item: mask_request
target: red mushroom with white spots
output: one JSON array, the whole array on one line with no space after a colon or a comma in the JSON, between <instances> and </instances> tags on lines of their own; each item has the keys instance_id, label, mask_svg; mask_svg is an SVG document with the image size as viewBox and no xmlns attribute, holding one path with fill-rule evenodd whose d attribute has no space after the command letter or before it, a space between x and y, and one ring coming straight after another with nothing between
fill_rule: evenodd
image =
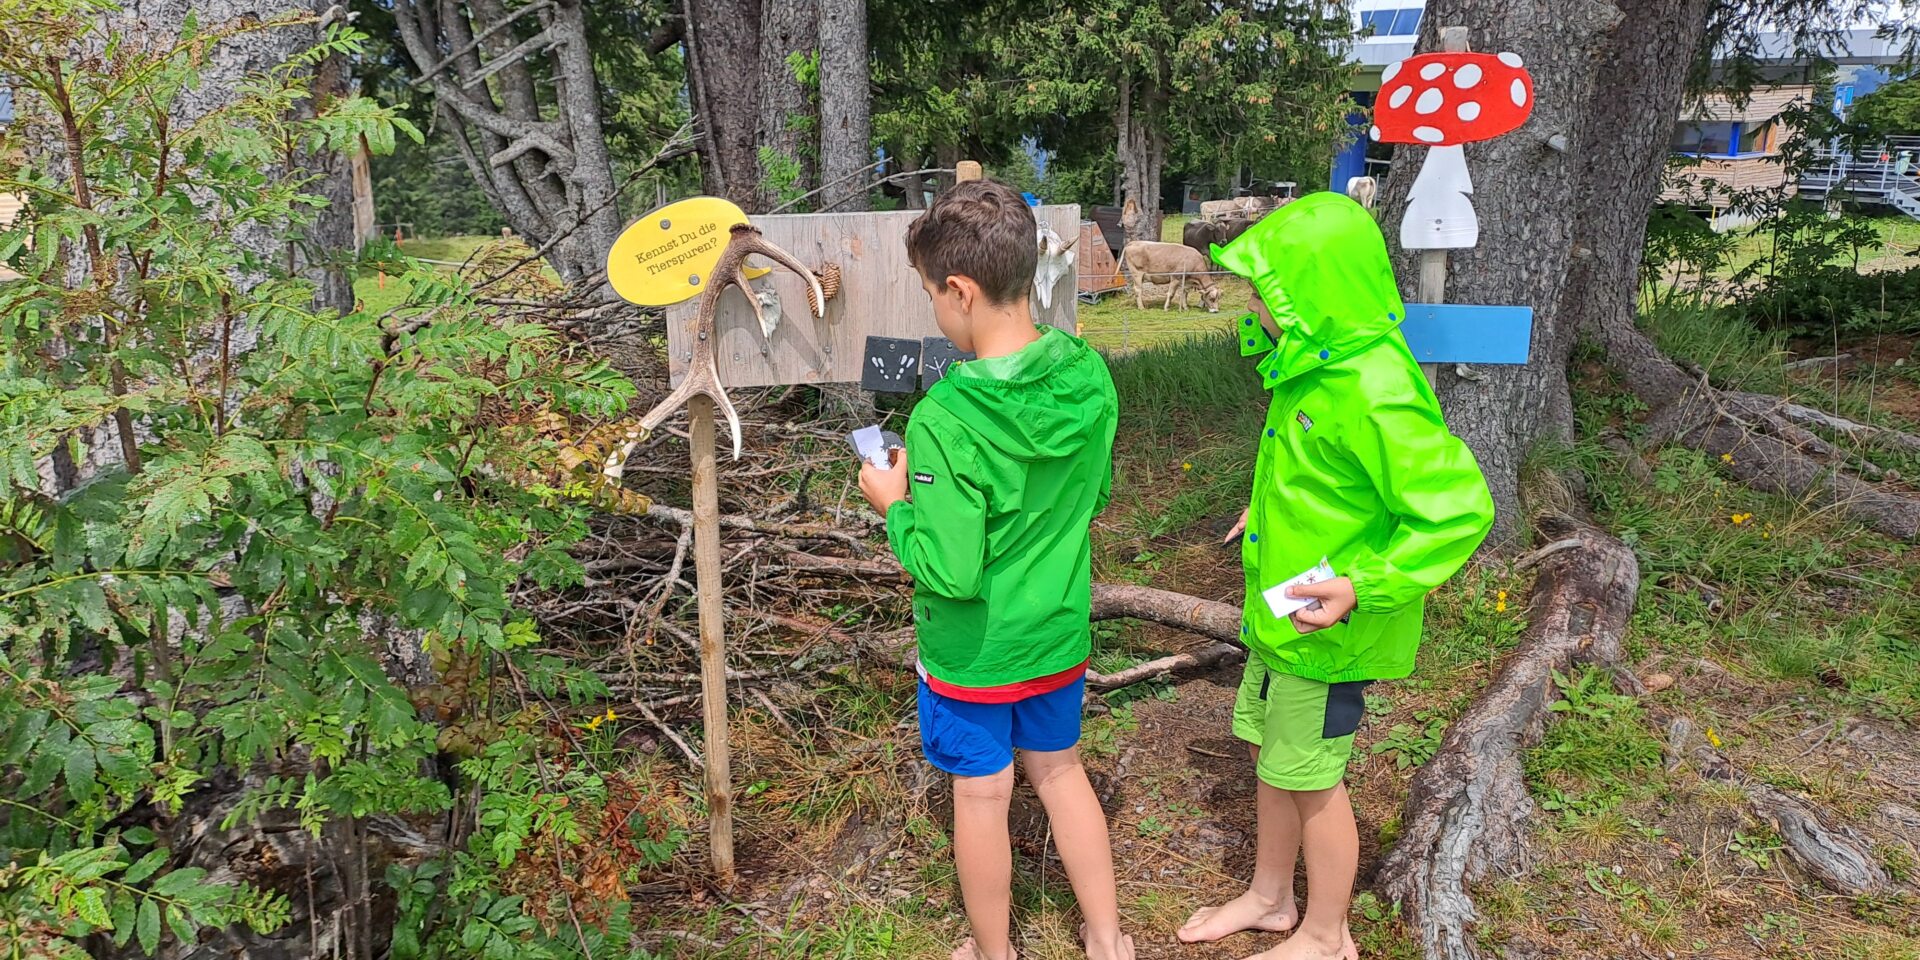
<instances>
[{"instance_id":1,"label":"red mushroom with white spots","mask_svg":"<svg viewBox=\"0 0 1920 960\"><path fill-rule=\"evenodd\" d=\"M1473 191L1462 144L1495 138L1520 126L1529 116L1533 102L1532 82L1518 55L1511 53L1438 52L1415 56L1389 66L1384 72L1371 137L1380 142L1429 145L1429 152L1411 188L1400 236L1403 249L1470 248L1477 243L1478 223L1468 195Z\"/></svg>"}]
</instances>

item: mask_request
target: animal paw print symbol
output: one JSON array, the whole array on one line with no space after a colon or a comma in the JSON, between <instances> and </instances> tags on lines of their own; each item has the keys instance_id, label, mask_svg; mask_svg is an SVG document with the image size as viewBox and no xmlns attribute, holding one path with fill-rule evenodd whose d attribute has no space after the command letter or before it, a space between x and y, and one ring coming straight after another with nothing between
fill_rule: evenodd
<instances>
[{"instance_id":1,"label":"animal paw print symbol","mask_svg":"<svg viewBox=\"0 0 1920 960\"><path fill-rule=\"evenodd\" d=\"M895 363L890 366L884 358L878 356L870 357L869 361L876 369L878 378L891 382L897 382L907 379L918 362L918 358L910 355L900 355L895 358Z\"/></svg>"},{"instance_id":2,"label":"animal paw print symbol","mask_svg":"<svg viewBox=\"0 0 1920 960\"><path fill-rule=\"evenodd\" d=\"M935 359L926 364L925 371L931 380L936 380L943 378L946 370L951 361L946 359Z\"/></svg>"}]
</instances>

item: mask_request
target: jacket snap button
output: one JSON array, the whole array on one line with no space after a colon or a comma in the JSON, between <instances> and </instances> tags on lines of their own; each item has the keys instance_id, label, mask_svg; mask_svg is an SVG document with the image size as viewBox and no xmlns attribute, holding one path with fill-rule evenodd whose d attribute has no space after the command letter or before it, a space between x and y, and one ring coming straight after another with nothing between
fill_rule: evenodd
<instances>
[{"instance_id":1,"label":"jacket snap button","mask_svg":"<svg viewBox=\"0 0 1920 960\"><path fill-rule=\"evenodd\" d=\"M1328 350L1322 350L1319 354L1319 358L1324 360L1329 358L1330 354Z\"/></svg>"}]
</instances>

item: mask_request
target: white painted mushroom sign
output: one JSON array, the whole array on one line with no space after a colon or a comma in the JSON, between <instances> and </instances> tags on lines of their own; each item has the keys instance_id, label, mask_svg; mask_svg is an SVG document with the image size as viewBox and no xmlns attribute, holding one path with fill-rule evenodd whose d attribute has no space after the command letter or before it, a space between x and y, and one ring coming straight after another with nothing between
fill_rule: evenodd
<instances>
[{"instance_id":1,"label":"white painted mushroom sign","mask_svg":"<svg viewBox=\"0 0 1920 960\"><path fill-rule=\"evenodd\" d=\"M1386 68L1370 134L1374 140L1389 143L1426 145L1430 148L1410 190L1409 201L1401 226L1401 248L1416 250L1471 248L1478 243L1478 222L1469 197L1473 190L1462 144L1491 139L1516 129L1529 117L1533 104L1532 81L1519 56L1513 53L1436 52L1414 56Z\"/></svg>"}]
</instances>

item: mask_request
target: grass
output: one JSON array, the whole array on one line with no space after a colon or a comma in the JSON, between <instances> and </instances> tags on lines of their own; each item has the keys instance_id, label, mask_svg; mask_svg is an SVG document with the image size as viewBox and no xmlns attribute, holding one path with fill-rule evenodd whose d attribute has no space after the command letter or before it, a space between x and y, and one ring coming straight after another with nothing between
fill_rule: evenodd
<instances>
[{"instance_id":1,"label":"grass","mask_svg":"<svg viewBox=\"0 0 1920 960\"><path fill-rule=\"evenodd\" d=\"M1863 251L1862 268L1869 269L1880 263L1895 269L1912 263L1904 255L1920 247L1920 224L1901 214L1889 213L1865 217L1878 233L1883 245L1879 251ZM1739 231L1724 274L1730 275L1770 254L1773 242L1772 234L1763 224ZM1847 259L1836 257L1834 263L1845 263Z\"/></svg>"},{"instance_id":2,"label":"grass","mask_svg":"<svg viewBox=\"0 0 1920 960\"><path fill-rule=\"evenodd\" d=\"M406 239L400 244L401 251L409 256L439 262L433 265L442 270L454 270L481 247L500 238L486 235L460 235L451 237ZM384 313L405 303L411 288L410 282L400 278L388 277L376 273L356 278L353 291L364 309L376 313Z\"/></svg>"}]
</instances>

